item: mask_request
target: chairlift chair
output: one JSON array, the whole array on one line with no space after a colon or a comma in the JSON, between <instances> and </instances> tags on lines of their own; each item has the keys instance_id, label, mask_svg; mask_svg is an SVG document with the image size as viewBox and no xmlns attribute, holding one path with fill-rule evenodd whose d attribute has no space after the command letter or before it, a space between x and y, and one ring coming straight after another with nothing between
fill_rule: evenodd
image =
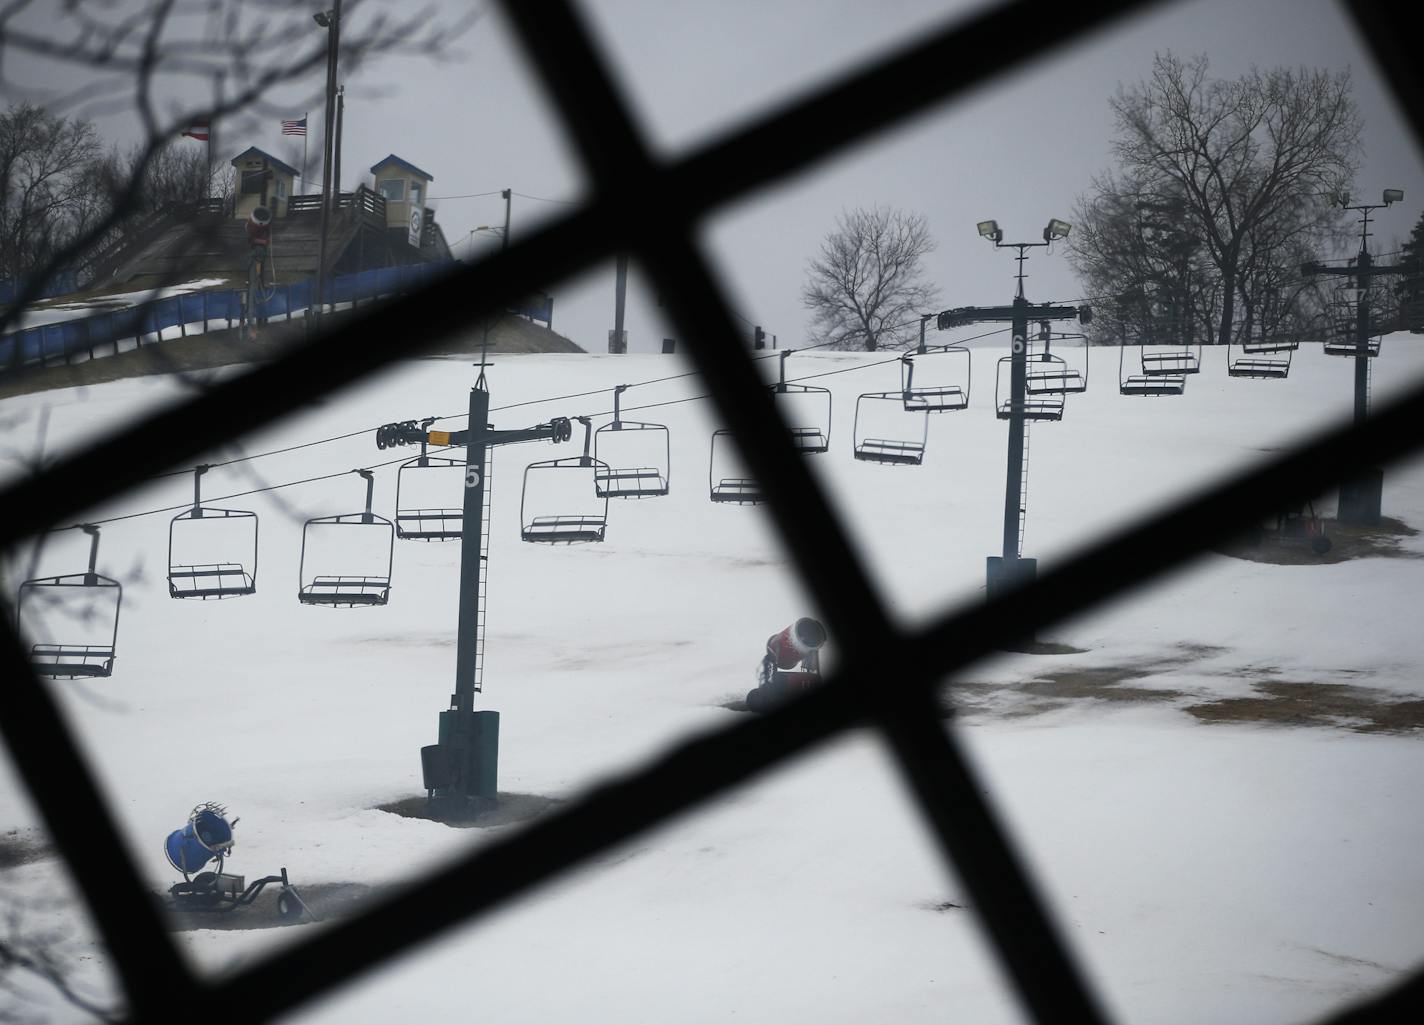
<instances>
[{"instance_id":1,"label":"chairlift chair","mask_svg":"<svg viewBox=\"0 0 1424 1025\"><path fill-rule=\"evenodd\" d=\"M1087 391L1090 356L1085 334L1074 332L1053 333L1049 321L1043 321L1038 339L1043 343L1040 351L1030 351L1027 358L1026 375L1026 392L1031 396L1078 394ZM1067 340L1072 338L1083 339L1083 362L1081 371L1070 365L1064 357L1051 352L1051 343L1055 340Z\"/></svg>"},{"instance_id":2,"label":"chairlift chair","mask_svg":"<svg viewBox=\"0 0 1424 1025\"><path fill-rule=\"evenodd\" d=\"M597 429L594 435L594 457L606 465L595 470L595 492L600 497L637 499L665 496L669 493L670 470L670 432L665 425L622 420L620 410L620 395L630 386L620 384L614 388L614 409L613 420ZM654 445L661 439L662 457L651 466L630 465L648 451L649 446L639 442L650 442ZM610 448L617 458L606 457Z\"/></svg>"},{"instance_id":3,"label":"chairlift chair","mask_svg":"<svg viewBox=\"0 0 1424 1025\"><path fill-rule=\"evenodd\" d=\"M581 455L531 463L525 469L520 509L521 537L523 541L541 543L565 543L602 542L605 536L609 497L606 491L601 493L596 484L599 474L607 475L610 467L591 455L592 433L591 422L588 417L578 417L585 430L584 450ZM591 504L586 511L572 511L551 515L525 515L530 492L531 474L534 480L546 483L556 479L580 477L596 482L591 492L602 501L601 511ZM572 490L565 490L561 498L566 501Z\"/></svg>"},{"instance_id":4,"label":"chairlift chair","mask_svg":"<svg viewBox=\"0 0 1424 1025\"><path fill-rule=\"evenodd\" d=\"M963 410L969 405L972 371L972 359L969 349L963 345L947 344L907 353L901 357L902 403L907 412L939 412Z\"/></svg>"},{"instance_id":5,"label":"chairlift chair","mask_svg":"<svg viewBox=\"0 0 1424 1025\"><path fill-rule=\"evenodd\" d=\"M110 677L113 671L122 588L120 582L96 572L99 527L85 524L81 528L91 539L87 571L80 573L30 579L20 585L16 603L17 627L23 635L40 637L29 650L30 668L36 675L56 679ZM91 640L108 640L100 644L85 643ZM25 630L26 621L34 625L34 629ZM63 619L62 625L52 625L55 619Z\"/></svg>"},{"instance_id":6,"label":"chairlift chair","mask_svg":"<svg viewBox=\"0 0 1424 1025\"><path fill-rule=\"evenodd\" d=\"M830 390L824 387L787 383L785 379L785 361L795 350L787 349L780 352L780 376L778 382L770 386L776 401L790 430L794 447L802 453L822 453L828 451L832 420L832 399ZM817 408L809 417L805 409L810 404ZM823 403L824 412L819 411Z\"/></svg>"},{"instance_id":7,"label":"chairlift chair","mask_svg":"<svg viewBox=\"0 0 1424 1025\"><path fill-rule=\"evenodd\" d=\"M1163 374L1125 373L1124 355L1129 345L1124 341L1120 347L1119 374L1119 394L1130 396L1157 397L1184 395L1186 379L1184 374L1167 375Z\"/></svg>"},{"instance_id":8,"label":"chairlift chair","mask_svg":"<svg viewBox=\"0 0 1424 1025\"><path fill-rule=\"evenodd\" d=\"M211 468L206 464L194 468L194 499L192 507L174 517L170 523L168 569L169 596L175 599L222 599L255 594L258 548L258 519L255 512L203 506L200 493L202 476ZM203 543L203 551L216 550L226 554L249 556L246 560L188 562L181 558L179 541L211 535L212 541ZM217 547L219 524L228 524L241 533L243 541L241 548L229 537L223 537L221 547Z\"/></svg>"},{"instance_id":9,"label":"chairlift chair","mask_svg":"<svg viewBox=\"0 0 1424 1025\"><path fill-rule=\"evenodd\" d=\"M372 512L374 480L372 471L363 469L354 471L366 480L366 501L364 511L310 519L304 526L299 575L299 601L303 604L336 607L378 606L387 604L389 599L395 532L392 522ZM374 544L384 541L384 572L371 574L314 574L309 577L305 568L308 555L308 544L314 537L328 541L339 536L351 537L360 536L367 537L366 546L368 552L380 551Z\"/></svg>"},{"instance_id":10,"label":"chairlift chair","mask_svg":"<svg viewBox=\"0 0 1424 1025\"><path fill-rule=\"evenodd\" d=\"M1027 389L1022 402L1022 416L1029 421L1056 421L1062 418L1065 404L1064 393L1060 391L1044 391L1030 394ZM1012 391L1012 356L1000 357L997 363L995 388L996 414L999 419L1010 419L1015 412ZM1004 372L1006 367L1010 370L1007 376Z\"/></svg>"},{"instance_id":11,"label":"chairlift chair","mask_svg":"<svg viewBox=\"0 0 1424 1025\"><path fill-rule=\"evenodd\" d=\"M727 454L729 449L735 449L735 442L730 429L715 430L712 435L709 462L709 493L711 502L742 505L763 503L764 499L759 482L753 478L743 475L726 475L729 469L735 466L735 457Z\"/></svg>"},{"instance_id":12,"label":"chairlift chair","mask_svg":"<svg viewBox=\"0 0 1424 1025\"><path fill-rule=\"evenodd\" d=\"M928 412L906 413L903 403L903 392L878 392L862 394L857 400L853 428L853 454L855 459L893 465L918 465L922 463L927 440ZM917 416L919 423L918 437L902 423L897 423L897 437L879 437L873 435L887 433L877 425L886 423L886 419L869 412L876 409L893 409L898 421ZM867 414L864 424L862 420L863 406Z\"/></svg>"},{"instance_id":13,"label":"chairlift chair","mask_svg":"<svg viewBox=\"0 0 1424 1025\"><path fill-rule=\"evenodd\" d=\"M1362 345L1358 337L1360 304L1376 293L1352 287L1344 286L1333 290L1331 297L1327 304L1329 331L1323 345L1324 354L1345 357L1375 357L1379 355L1382 337L1378 332L1367 335ZM1383 310L1370 309L1369 320L1373 323L1378 323Z\"/></svg>"},{"instance_id":14,"label":"chairlift chair","mask_svg":"<svg viewBox=\"0 0 1424 1025\"><path fill-rule=\"evenodd\" d=\"M422 501L424 488L405 488L403 498L403 486L418 480L425 483L450 482L452 495L457 496L468 463L463 459L428 455L425 430L437 419L431 416L421 422L420 455L398 467L396 487L395 534L398 539L430 542L460 540L463 535L463 509L428 505ZM417 497L412 501L410 491L417 490Z\"/></svg>"},{"instance_id":15,"label":"chairlift chair","mask_svg":"<svg viewBox=\"0 0 1424 1025\"><path fill-rule=\"evenodd\" d=\"M1233 356L1233 343L1227 342L1227 368L1229 376L1257 379L1285 379L1289 374L1293 353L1298 347L1299 341L1274 332L1268 332L1263 323L1259 329L1259 334L1249 335L1241 341L1241 356Z\"/></svg>"},{"instance_id":16,"label":"chairlift chair","mask_svg":"<svg viewBox=\"0 0 1424 1025\"><path fill-rule=\"evenodd\" d=\"M1164 345L1152 342L1140 345L1140 359L1141 373L1146 376L1174 377L1199 373L1201 368L1202 343L1194 345L1172 342ZM1175 327L1180 329L1182 325L1178 322ZM1173 327L1172 323L1168 321L1167 327Z\"/></svg>"}]
</instances>

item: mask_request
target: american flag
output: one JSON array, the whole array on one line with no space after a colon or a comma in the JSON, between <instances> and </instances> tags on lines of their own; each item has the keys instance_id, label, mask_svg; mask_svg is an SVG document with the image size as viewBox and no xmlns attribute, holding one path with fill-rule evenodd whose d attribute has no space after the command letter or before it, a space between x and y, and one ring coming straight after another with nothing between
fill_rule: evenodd
<instances>
[{"instance_id":1,"label":"american flag","mask_svg":"<svg viewBox=\"0 0 1424 1025\"><path fill-rule=\"evenodd\" d=\"M307 136L307 118L305 114L303 118L294 120L282 120L282 125L281 134L295 136Z\"/></svg>"},{"instance_id":2,"label":"american flag","mask_svg":"<svg viewBox=\"0 0 1424 1025\"><path fill-rule=\"evenodd\" d=\"M191 121L188 127L180 135L184 137L189 137L199 141L208 141L210 133L210 122L204 119Z\"/></svg>"}]
</instances>

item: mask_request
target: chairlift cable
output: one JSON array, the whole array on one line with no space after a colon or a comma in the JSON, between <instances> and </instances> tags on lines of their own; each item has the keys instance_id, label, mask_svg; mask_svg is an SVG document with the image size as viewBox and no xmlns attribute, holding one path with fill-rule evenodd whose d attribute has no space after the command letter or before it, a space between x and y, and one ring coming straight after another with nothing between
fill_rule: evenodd
<instances>
[{"instance_id":1,"label":"chairlift cable","mask_svg":"<svg viewBox=\"0 0 1424 1025\"><path fill-rule=\"evenodd\" d=\"M361 437L374 431L383 424L376 424L376 426L328 437L289 446L253 453L249 456L238 456L216 463L208 463L209 467L216 469L271 456L280 456L307 448L312 448L337 441L345 441L355 437ZM512 403L507 406L495 406L490 413L500 413L507 410L522 409L526 406L536 406L540 404L573 399L585 399L596 394L600 394L613 389L597 389L590 391L581 391L563 396L552 396L545 399L532 399L518 403ZM628 384L629 388L649 386L649 384L663 384L688 377L696 376L696 370L689 370L685 373L675 374ZM710 397L703 393L702 396L693 396L688 399L676 399L662 403L653 403L648 406L639 406L629 407L629 411L647 409L655 409L660 406L673 406L684 401L697 401ZM185 467L180 470L170 470L166 473L156 474L144 480L163 480L168 477L187 477L195 468ZM434 421L468 419L469 413L450 413L443 416L432 417ZM797 352L806 352L813 349L821 349L833 343L823 342L816 345L798 347ZM153 513L170 513L176 508L187 508L187 504L180 507L169 507L162 510L152 510L148 513L136 513L131 515L149 515ZM756 360L766 360L779 355L778 351L752 357ZM861 370L865 367L850 367L846 370L834 370L826 373L849 373L849 370ZM613 410L608 410L603 413L594 413L589 416L609 416ZM101 522L113 522L117 520L127 520L128 517L115 517ZM329 480L325 477L314 477L309 480ZM391 465L388 463L379 463L373 468ZM256 494L256 491L246 491L241 494ZM228 498L242 497L240 495L228 495ZM826 374L812 374L812 377L828 375ZM293 483L308 483L308 481L293 481ZM868 366L879 366L877 362ZM904 326L915 322L906 322ZM963 339L969 342L975 339ZM283 484L277 487L287 487Z\"/></svg>"},{"instance_id":2,"label":"chairlift cable","mask_svg":"<svg viewBox=\"0 0 1424 1025\"><path fill-rule=\"evenodd\" d=\"M205 498L205 502L221 502L282 489L341 477L364 470L375 470L387 467L406 461L409 457L404 455L395 459L329 474L271 485L242 492ZM192 502L188 501L181 504L96 520L64 527L50 528L54 530L60 530L81 528L86 525L98 526L130 519L187 509L192 507ZM191 469L185 472L191 473Z\"/></svg>"}]
</instances>

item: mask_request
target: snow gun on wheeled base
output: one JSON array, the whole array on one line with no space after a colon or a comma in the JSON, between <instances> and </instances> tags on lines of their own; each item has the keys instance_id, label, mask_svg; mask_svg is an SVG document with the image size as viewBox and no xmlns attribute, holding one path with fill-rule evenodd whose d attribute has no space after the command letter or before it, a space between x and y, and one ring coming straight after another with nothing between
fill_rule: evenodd
<instances>
[{"instance_id":1,"label":"snow gun on wheeled base","mask_svg":"<svg viewBox=\"0 0 1424 1025\"><path fill-rule=\"evenodd\" d=\"M304 915L316 919L288 880L285 866L278 875L265 876L247 885L243 876L225 873L223 865L235 842L233 831L238 819L228 820L226 809L218 803L208 802L194 808L186 825L168 835L165 844L165 853L171 865L185 877L169 889L175 911L231 911L254 902L266 886L280 883L281 889L277 899L277 912L280 919L295 922ZM215 862L214 869L204 869L211 862Z\"/></svg>"},{"instance_id":2,"label":"snow gun on wheeled base","mask_svg":"<svg viewBox=\"0 0 1424 1025\"><path fill-rule=\"evenodd\" d=\"M819 650L827 640L827 632L819 621L804 617L768 639L766 653L758 669L758 686L746 695L746 706L752 712L764 712L799 692L820 682Z\"/></svg>"}]
</instances>

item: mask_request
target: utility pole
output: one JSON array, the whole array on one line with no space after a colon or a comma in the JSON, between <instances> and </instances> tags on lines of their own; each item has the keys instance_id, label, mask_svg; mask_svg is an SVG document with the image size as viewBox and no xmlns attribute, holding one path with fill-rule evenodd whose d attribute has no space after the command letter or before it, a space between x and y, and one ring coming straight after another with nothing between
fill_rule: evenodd
<instances>
[{"instance_id":1,"label":"utility pole","mask_svg":"<svg viewBox=\"0 0 1424 1025\"><path fill-rule=\"evenodd\" d=\"M439 812L457 815L474 807L492 805L497 795L499 712L474 708L474 695L482 691L486 589L481 585L488 558L488 525L484 515L488 502L488 449L494 446L541 440L564 442L571 437L571 421L562 417L527 429L499 431L488 426L490 398L482 361L480 374L469 396L469 428L459 432L428 431L410 422L385 425L377 431L377 448L414 444L444 446L465 445L466 457L461 532L460 589L458 603L455 685L447 710L440 712L436 744L421 748L423 783L429 799L442 805Z\"/></svg>"},{"instance_id":2,"label":"utility pole","mask_svg":"<svg viewBox=\"0 0 1424 1025\"><path fill-rule=\"evenodd\" d=\"M501 249L504 250L508 248L511 217L512 189L504 189L501 194L505 202L505 216L503 230Z\"/></svg>"},{"instance_id":3,"label":"utility pole","mask_svg":"<svg viewBox=\"0 0 1424 1025\"><path fill-rule=\"evenodd\" d=\"M1010 307L964 307L943 311L937 315L937 328L944 329L982 322L1008 322L1012 326L1010 392L1007 413L998 413L1009 422L1006 462L1006 479L1001 554L986 558L986 594L990 601L1009 591L1033 581L1036 576L1036 559L1023 559L1020 547L1020 525L1024 515L1025 427L1030 415L1027 393L1028 324L1031 319L1041 321L1076 318L1083 323L1091 322L1090 308L1028 303L1024 295L1024 265L1028 249L1048 246L1067 235L1071 226L1054 218L1044 230L1042 243L1003 243L1001 231L993 220L979 223L979 232L997 247L1017 249L1017 293ZM1018 645L1033 644L1033 636L1021 636L1015 640ZM922 329L928 318L922 318Z\"/></svg>"},{"instance_id":4,"label":"utility pole","mask_svg":"<svg viewBox=\"0 0 1424 1025\"><path fill-rule=\"evenodd\" d=\"M332 9L314 14L313 18L317 25L326 28L328 37L326 97L324 116L322 199L320 214L317 268L313 312L318 318L321 314L325 296L326 255L331 196L332 161L334 136L336 77L341 9L341 0L335 0Z\"/></svg>"},{"instance_id":5,"label":"utility pole","mask_svg":"<svg viewBox=\"0 0 1424 1025\"><path fill-rule=\"evenodd\" d=\"M619 253L616 260L615 303L615 324L609 340L609 353L626 353L626 337L624 327L625 297L628 259L626 253Z\"/></svg>"},{"instance_id":6,"label":"utility pole","mask_svg":"<svg viewBox=\"0 0 1424 1025\"><path fill-rule=\"evenodd\" d=\"M333 213L337 212L340 207L341 160L344 116L344 85L339 85L336 91L335 133L332 148L332 164L331 187L332 193L331 204Z\"/></svg>"},{"instance_id":7,"label":"utility pole","mask_svg":"<svg viewBox=\"0 0 1424 1025\"><path fill-rule=\"evenodd\" d=\"M1301 270L1307 278L1322 274L1340 275L1351 279L1355 294L1354 324L1339 326L1353 335L1348 341L1332 343L1328 338L1324 348L1327 354L1351 356L1354 362L1354 389L1353 422L1358 427L1368 416L1371 359L1378 355L1379 347L1370 343L1374 331L1370 315L1372 282L1375 277L1406 274L1409 269L1403 265L1376 265L1368 249L1370 211L1383 208L1403 200L1403 190L1384 189L1381 204L1350 204L1347 193L1337 197L1343 209L1361 213L1360 247L1354 266L1332 267L1313 261L1303 264ZM1348 524L1371 526L1380 523L1382 506L1383 469L1377 466L1365 466L1339 485L1337 521Z\"/></svg>"}]
</instances>

